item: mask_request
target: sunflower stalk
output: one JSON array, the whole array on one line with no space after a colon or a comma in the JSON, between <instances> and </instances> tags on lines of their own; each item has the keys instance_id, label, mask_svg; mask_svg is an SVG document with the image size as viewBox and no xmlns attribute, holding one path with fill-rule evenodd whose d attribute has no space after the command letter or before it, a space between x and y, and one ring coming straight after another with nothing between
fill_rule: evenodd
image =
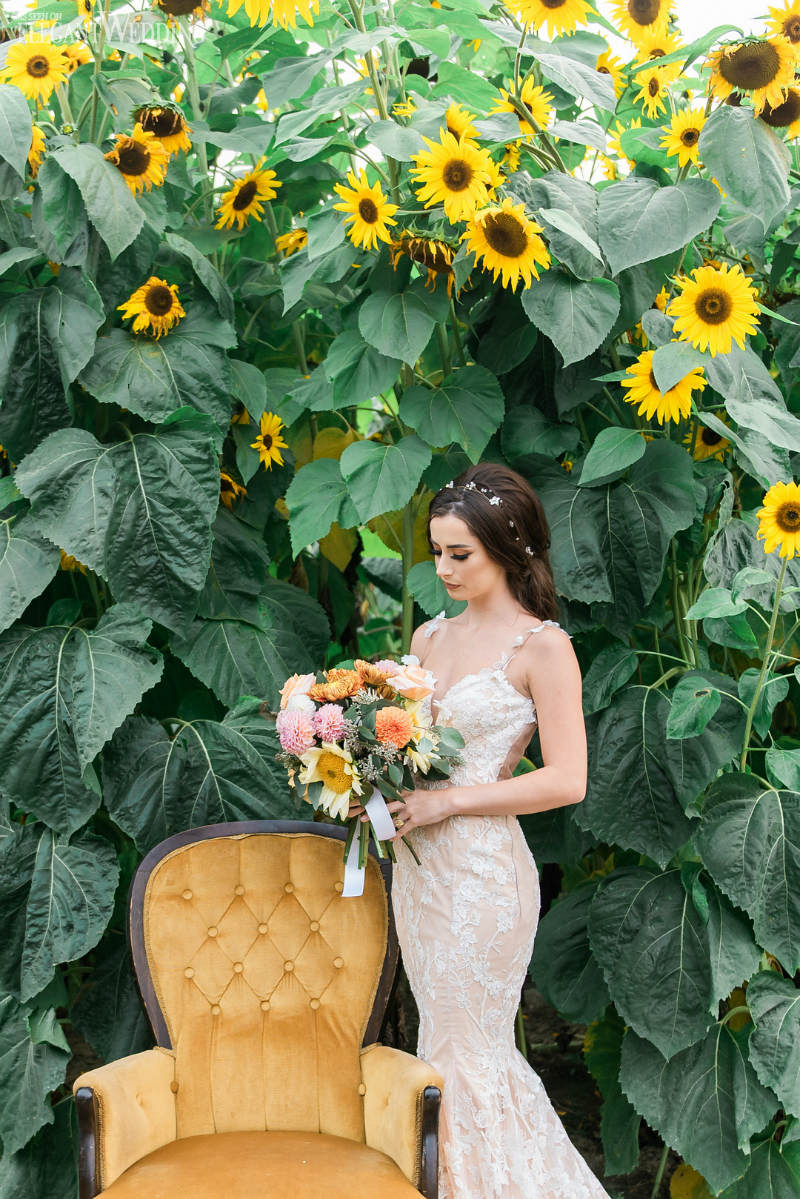
<instances>
[{"instance_id":1,"label":"sunflower stalk","mask_svg":"<svg viewBox=\"0 0 800 1199\"><path fill-rule=\"evenodd\" d=\"M202 110L197 75L197 67L191 30L186 16L177 16L177 20L180 31L186 69L187 86L195 119L202 119ZM209 174L208 158L205 142L197 141L194 145L203 174L207 178ZM209 222L213 222L213 199L206 203L206 215Z\"/></svg>"},{"instance_id":2,"label":"sunflower stalk","mask_svg":"<svg viewBox=\"0 0 800 1199\"><path fill-rule=\"evenodd\" d=\"M745 730L743 738L743 747L739 767L740 772L744 772L749 748L749 741L754 717L758 702L764 683L764 679L767 672L777 620L784 579L789 558L784 556L782 563L781 570L778 580L761 668L752 699L747 714Z\"/></svg>"},{"instance_id":3,"label":"sunflower stalk","mask_svg":"<svg viewBox=\"0 0 800 1199\"><path fill-rule=\"evenodd\" d=\"M459 324L455 309L455 304L451 297L450 304L450 311L455 344L459 361L462 366L466 365L466 357L463 344L458 326Z\"/></svg>"},{"instance_id":4,"label":"sunflower stalk","mask_svg":"<svg viewBox=\"0 0 800 1199\"><path fill-rule=\"evenodd\" d=\"M408 588L408 575L413 565L414 551L414 529L417 510L417 498L415 494L404 507L402 518L402 553L403 575L402 602L402 645L404 654L409 653L413 630L414 600Z\"/></svg>"},{"instance_id":5,"label":"sunflower stalk","mask_svg":"<svg viewBox=\"0 0 800 1199\"><path fill-rule=\"evenodd\" d=\"M91 96L91 107L89 141L94 143L97 129L97 120L99 97L98 79L100 75L107 27L110 13L110 0L104 0L103 16L99 26L96 46L91 46L94 57L93 72L93 84Z\"/></svg>"},{"instance_id":6,"label":"sunflower stalk","mask_svg":"<svg viewBox=\"0 0 800 1199\"><path fill-rule=\"evenodd\" d=\"M679 577L675 542L673 538L670 544L671 564L671 587L673 618L681 651L688 666L697 665L689 651L683 628L684 617L680 600Z\"/></svg>"},{"instance_id":7,"label":"sunflower stalk","mask_svg":"<svg viewBox=\"0 0 800 1199\"><path fill-rule=\"evenodd\" d=\"M443 377L447 377L451 372L451 360L447 326L444 324L436 324L436 335L439 352L442 365Z\"/></svg>"},{"instance_id":8,"label":"sunflower stalk","mask_svg":"<svg viewBox=\"0 0 800 1199\"><path fill-rule=\"evenodd\" d=\"M308 370L302 325L296 318L292 323L292 335L300 369L303 375L308 375ZM265 201L264 208L266 221L274 243L279 235L276 219L270 201Z\"/></svg>"},{"instance_id":9,"label":"sunflower stalk","mask_svg":"<svg viewBox=\"0 0 800 1199\"><path fill-rule=\"evenodd\" d=\"M371 50L367 50L365 59L376 103L381 119L386 120L390 119L385 95L381 87ZM399 203L399 179L398 166L396 160L387 156L387 163L391 180L390 187L393 202ZM360 32L368 33L363 16L363 5L356 4L356 0L348 0L348 4L355 23Z\"/></svg>"}]
</instances>

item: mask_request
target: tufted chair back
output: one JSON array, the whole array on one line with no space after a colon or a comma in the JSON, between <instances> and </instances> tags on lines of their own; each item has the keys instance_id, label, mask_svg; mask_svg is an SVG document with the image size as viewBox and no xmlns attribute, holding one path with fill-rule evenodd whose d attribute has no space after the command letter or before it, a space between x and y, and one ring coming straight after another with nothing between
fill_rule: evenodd
<instances>
[{"instance_id":1,"label":"tufted chair back","mask_svg":"<svg viewBox=\"0 0 800 1199\"><path fill-rule=\"evenodd\" d=\"M312 1131L365 1141L359 1053L381 979L384 996L398 956L392 931L387 953L390 924L386 887L379 865L370 854L363 897L343 899L343 829L300 822L260 822L212 826L176 836L156 848L140 866L131 895L131 942L139 983L160 1044L175 1051L177 1136L242 1131Z\"/></svg>"}]
</instances>

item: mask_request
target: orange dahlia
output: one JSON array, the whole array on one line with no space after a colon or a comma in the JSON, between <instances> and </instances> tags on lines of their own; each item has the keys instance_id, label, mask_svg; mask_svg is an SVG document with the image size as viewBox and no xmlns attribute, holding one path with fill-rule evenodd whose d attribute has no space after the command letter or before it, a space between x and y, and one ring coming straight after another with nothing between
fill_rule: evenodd
<instances>
[{"instance_id":1,"label":"orange dahlia","mask_svg":"<svg viewBox=\"0 0 800 1199\"><path fill-rule=\"evenodd\" d=\"M406 710L397 706L388 706L377 710L376 715L376 735L380 743L391 743L399 749L405 746L410 740L414 732L414 724L412 718Z\"/></svg>"},{"instance_id":2,"label":"orange dahlia","mask_svg":"<svg viewBox=\"0 0 800 1199\"><path fill-rule=\"evenodd\" d=\"M334 702L353 695L360 690L363 685L362 678L358 671L341 668L330 668L326 673L326 682L312 685L307 692L310 698L316 701Z\"/></svg>"}]
</instances>

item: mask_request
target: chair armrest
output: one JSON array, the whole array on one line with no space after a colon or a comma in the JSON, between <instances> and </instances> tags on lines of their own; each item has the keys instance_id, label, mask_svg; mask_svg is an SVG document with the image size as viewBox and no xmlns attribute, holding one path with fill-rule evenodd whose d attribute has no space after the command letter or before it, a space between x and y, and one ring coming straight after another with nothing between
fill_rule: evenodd
<instances>
[{"instance_id":1,"label":"chair armrest","mask_svg":"<svg viewBox=\"0 0 800 1199\"><path fill-rule=\"evenodd\" d=\"M367 1145L390 1156L419 1191L430 1199L436 1199L438 1163L438 1121L443 1079L430 1065L414 1056L380 1044L375 1044L362 1049L360 1057L362 1077L365 1088L364 1101L365 1135Z\"/></svg>"},{"instance_id":2,"label":"chair armrest","mask_svg":"<svg viewBox=\"0 0 800 1199\"><path fill-rule=\"evenodd\" d=\"M80 1199L91 1199L107 1187L132 1164L151 1152L176 1139L175 1061L173 1052L162 1048L154 1048L110 1063L80 1075L72 1086L78 1111L80 1147Z\"/></svg>"}]
</instances>

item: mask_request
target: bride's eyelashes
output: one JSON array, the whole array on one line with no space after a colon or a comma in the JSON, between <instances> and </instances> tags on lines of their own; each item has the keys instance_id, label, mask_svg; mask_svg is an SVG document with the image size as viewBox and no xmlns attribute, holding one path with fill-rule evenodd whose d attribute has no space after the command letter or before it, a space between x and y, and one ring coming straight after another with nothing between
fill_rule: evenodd
<instances>
[{"instance_id":1,"label":"bride's eyelashes","mask_svg":"<svg viewBox=\"0 0 800 1199\"><path fill-rule=\"evenodd\" d=\"M460 561L466 561L471 555L467 554L465 555L461 555L453 554L452 556L453 560ZM431 552L434 557L440 556L442 550L432 550Z\"/></svg>"}]
</instances>

